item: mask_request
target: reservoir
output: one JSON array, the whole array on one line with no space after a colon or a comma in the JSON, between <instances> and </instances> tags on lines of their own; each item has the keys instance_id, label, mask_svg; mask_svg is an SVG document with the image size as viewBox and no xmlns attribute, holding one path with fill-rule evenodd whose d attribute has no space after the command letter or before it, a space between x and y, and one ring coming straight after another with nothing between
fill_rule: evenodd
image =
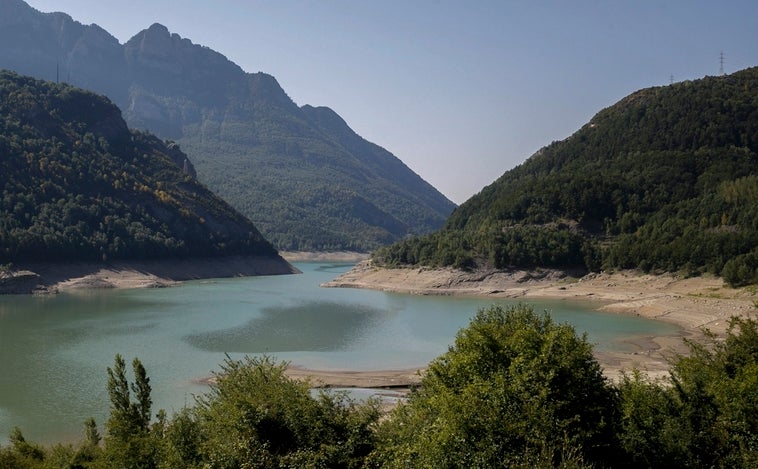
<instances>
[{"instance_id":1,"label":"reservoir","mask_svg":"<svg viewBox=\"0 0 758 469\"><path fill-rule=\"evenodd\" d=\"M366 290L322 288L318 286L352 268L350 264L296 263L303 275L238 278L187 282L167 289L94 290L46 296L0 296L0 444L5 444L12 427L19 426L28 440L45 443L80 440L85 419L94 417L102 434L110 405L106 393L107 370L118 352L127 360L130 381L132 358L141 359L151 380L154 412L161 408L170 413L194 402L194 397L209 389L198 381L209 376L228 355L233 358L263 353L305 368L366 370L421 367L448 349L460 328L465 327L478 309L494 304L515 304L515 300L409 295ZM676 326L635 317L595 312L589 303L562 301L530 301L537 311L548 310L557 322L569 322L599 350L618 350L624 347L623 339L633 336L676 334Z\"/></svg>"}]
</instances>

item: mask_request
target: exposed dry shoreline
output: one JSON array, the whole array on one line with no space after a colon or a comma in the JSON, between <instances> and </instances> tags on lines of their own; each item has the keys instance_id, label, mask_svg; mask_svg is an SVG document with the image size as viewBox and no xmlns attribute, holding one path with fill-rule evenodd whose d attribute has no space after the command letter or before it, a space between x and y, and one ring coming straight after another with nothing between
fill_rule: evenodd
<instances>
[{"instance_id":1,"label":"exposed dry shoreline","mask_svg":"<svg viewBox=\"0 0 758 469\"><path fill-rule=\"evenodd\" d=\"M153 288L171 286L181 281L198 279L264 275L277 275L299 273L296 268L280 257L229 256L225 257L145 261L124 261L105 263L27 263L16 266L14 274L0 273L0 293L54 293L60 291L83 289L114 288Z\"/></svg>"},{"instance_id":2,"label":"exposed dry shoreline","mask_svg":"<svg viewBox=\"0 0 758 469\"><path fill-rule=\"evenodd\" d=\"M348 251L322 252L298 251L280 251L280 255L289 262L328 262L351 263L357 263L368 259L370 255L367 253Z\"/></svg>"},{"instance_id":3,"label":"exposed dry shoreline","mask_svg":"<svg viewBox=\"0 0 758 469\"><path fill-rule=\"evenodd\" d=\"M27 264L18 266L14 276L0 273L0 293L50 292L94 288L145 288L169 286L184 280L241 276L290 274L300 272L286 261L359 262L354 269L321 286L361 288L426 295L462 295L497 298L582 300L597 302L598 310L621 314L631 314L671 323L679 327L676 335L630 337L625 341L632 347L630 352L597 352L596 356L611 379L617 378L623 370L638 368L653 376L664 376L670 367L666 357L686 352L681 338L699 339L704 327L719 335L724 335L730 316L756 316L758 297L755 290L726 288L720 278L706 277L682 279L672 275L645 275L630 271L596 274L580 277L564 272L550 270L501 272L497 271L464 272L451 269L384 269L375 267L362 253L301 253L281 253L284 258L232 257L209 259L133 262L57 264ZM334 387L395 388L419 384L421 369L363 371L343 370L308 370L295 365L288 368L288 374L295 379L307 379L316 386Z\"/></svg>"},{"instance_id":4,"label":"exposed dry shoreline","mask_svg":"<svg viewBox=\"0 0 758 469\"><path fill-rule=\"evenodd\" d=\"M710 276L683 279L673 275L649 275L631 271L595 274L577 277L565 272L550 270L528 271L488 271L466 272L450 269L408 268L400 269L385 269L376 267L369 261L364 261L348 272L321 286L363 288L423 295L463 295L500 298L535 299L539 298L592 301L596 302L600 311L634 315L667 322L679 327L676 335L630 337L625 341L632 347L630 352L596 352L608 378L617 379L622 371L637 368L653 376L664 376L670 367L668 359L677 353L686 353L682 338L701 339L703 327L718 335L725 334L730 316L756 316L758 296L755 290L726 288L721 279Z\"/></svg>"}]
</instances>

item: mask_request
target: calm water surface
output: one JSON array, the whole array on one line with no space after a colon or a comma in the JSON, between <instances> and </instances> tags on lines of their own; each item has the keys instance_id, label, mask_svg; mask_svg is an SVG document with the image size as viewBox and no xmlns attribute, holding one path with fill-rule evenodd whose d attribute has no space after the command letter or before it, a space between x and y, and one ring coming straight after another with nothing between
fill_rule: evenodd
<instances>
[{"instance_id":1,"label":"calm water surface","mask_svg":"<svg viewBox=\"0 0 758 469\"><path fill-rule=\"evenodd\" d=\"M324 289L317 286L350 269L350 264L298 263L302 275L245 278L188 282L174 288L160 289L94 291L60 294L47 297L0 296L0 443L4 442L12 428L19 425L27 439L44 443L79 440L83 421L93 415L101 428L107 417L106 367L112 366L115 353L121 353L129 363L137 356L147 368L153 390L154 409L176 410L195 401L193 396L208 390L196 380L209 376L228 354L234 359L249 354L268 354L301 366L320 369L381 369L422 366L448 349L458 329L465 326L477 310L494 302L487 299L415 296L354 289ZM561 301L534 302L536 310L549 310L558 322L570 322L600 349L623 350L623 340L631 336L676 333L674 326L638 318L593 312L591 304ZM496 301L508 305L514 301Z\"/></svg>"}]
</instances>

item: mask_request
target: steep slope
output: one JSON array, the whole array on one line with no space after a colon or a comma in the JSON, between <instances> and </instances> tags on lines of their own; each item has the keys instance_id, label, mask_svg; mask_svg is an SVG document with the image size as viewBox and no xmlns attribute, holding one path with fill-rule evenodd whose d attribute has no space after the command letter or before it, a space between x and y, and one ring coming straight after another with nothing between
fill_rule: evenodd
<instances>
[{"instance_id":1,"label":"steep slope","mask_svg":"<svg viewBox=\"0 0 758 469\"><path fill-rule=\"evenodd\" d=\"M9 0L0 6L0 66L47 79L59 79L109 96L123 110L125 119L132 128L147 129L164 138L177 141L195 164L200 179L254 222L279 249L322 250L345 249L367 251L412 234L428 233L440 227L456 206L389 152L360 138L332 110L295 105L272 76L261 73L249 74L217 52L171 33L158 23L132 37L124 46L97 25L83 26L62 13L40 13L19 0Z\"/></svg>"},{"instance_id":2,"label":"steep slope","mask_svg":"<svg viewBox=\"0 0 758 469\"><path fill-rule=\"evenodd\" d=\"M63 81L107 95L113 101L121 105L128 97L129 78L123 56L123 49L118 40L97 25L83 26L64 13L41 13L20 0L3 0L0 4L0 68L13 70L21 74L51 81Z\"/></svg>"},{"instance_id":3,"label":"steep slope","mask_svg":"<svg viewBox=\"0 0 758 469\"><path fill-rule=\"evenodd\" d=\"M377 257L387 263L455 264L461 267L487 264L500 268L511 266L544 266L597 268L636 268L694 273L708 271L722 275L733 284L758 281L758 74L758 67L725 76L708 78L638 91L598 114L571 137L543 148L520 166L509 171L457 209L449 219L445 228L429 237L409 240L381 251Z\"/></svg>"},{"instance_id":4,"label":"steep slope","mask_svg":"<svg viewBox=\"0 0 758 469\"><path fill-rule=\"evenodd\" d=\"M194 170L184 154L174 145L167 145L151 134L129 131L118 108L105 98L67 85L60 85L2 71L0 75L0 256L0 264L34 261L102 261L120 259L194 258L233 255L261 256L279 259L276 251L247 219L193 178Z\"/></svg>"}]
</instances>

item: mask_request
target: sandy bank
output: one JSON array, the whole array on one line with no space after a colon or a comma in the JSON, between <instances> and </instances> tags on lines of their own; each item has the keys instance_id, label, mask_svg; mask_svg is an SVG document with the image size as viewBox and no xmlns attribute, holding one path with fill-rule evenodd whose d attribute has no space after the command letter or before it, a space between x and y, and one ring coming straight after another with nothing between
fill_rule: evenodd
<instances>
[{"instance_id":1,"label":"sandy bank","mask_svg":"<svg viewBox=\"0 0 758 469\"><path fill-rule=\"evenodd\" d=\"M368 259L370 255L368 253L364 253L349 251L336 251L332 252L310 251L280 251L280 255L289 262L324 262L357 263Z\"/></svg>"},{"instance_id":2,"label":"sandy bank","mask_svg":"<svg viewBox=\"0 0 758 469\"><path fill-rule=\"evenodd\" d=\"M526 271L490 271L464 272L452 269L407 268L397 269L384 269L376 267L369 261L364 261L348 272L321 286L363 288L427 295L464 295L528 300L534 298L597 301L598 310L622 314L630 314L663 321L679 326L679 332L673 336L656 336L630 337L626 340L631 352L599 352L595 354L610 378L617 378L622 370L629 370L636 367L654 376L665 375L670 366L668 360L673 354L687 352L681 338L700 339L703 327L719 335L725 334L730 316L755 316L758 311L755 306L758 296L754 290L726 288L721 279L710 276L683 279L673 275L647 275L632 271L592 274L582 277L573 276L569 273L550 270Z\"/></svg>"},{"instance_id":3,"label":"sandy bank","mask_svg":"<svg viewBox=\"0 0 758 469\"><path fill-rule=\"evenodd\" d=\"M351 370L321 370L309 369L294 365L289 365L285 372L288 377L297 380L306 381L314 388L352 388L408 390L412 387L420 384L422 374L424 370L412 368L407 369L355 371ZM215 383L216 376L198 379L197 383L209 385Z\"/></svg>"},{"instance_id":4,"label":"sandy bank","mask_svg":"<svg viewBox=\"0 0 758 469\"><path fill-rule=\"evenodd\" d=\"M228 257L164 260L132 261L124 261L105 263L32 263L19 265L14 276L23 280L23 285L9 278L5 283L0 282L0 293L41 293L80 289L113 288L150 288L170 286L180 281L211 278L221 278L264 275L277 275L299 273L297 269L280 257L226 256Z\"/></svg>"},{"instance_id":5,"label":"sandy bank","mask_svg":"<svg viewBox=\"0 0 758 469\"><path fill-rule=\"evenodd\" d=\"M315 370L294 366L289 366L286 373L290 378L309 381L314 387L375 388L409 388L420 383L422 370L412 369L388 370L360 371L338 370Z\"/></svg>"}]
</instances>

